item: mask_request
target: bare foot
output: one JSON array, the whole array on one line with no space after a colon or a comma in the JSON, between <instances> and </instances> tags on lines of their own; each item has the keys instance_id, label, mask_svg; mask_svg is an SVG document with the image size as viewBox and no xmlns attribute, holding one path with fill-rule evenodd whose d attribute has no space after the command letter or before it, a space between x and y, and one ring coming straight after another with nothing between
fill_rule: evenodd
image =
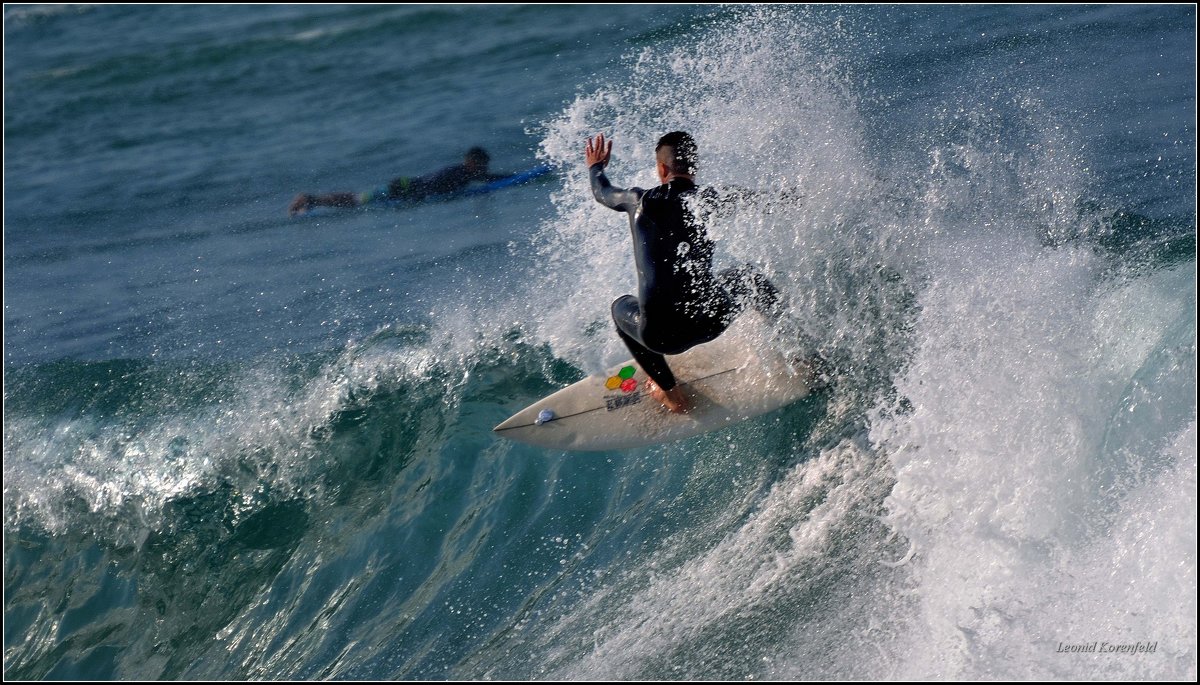
<instances>
[{"instance_id":1,"label":"bare foot","mask_svg":"<svg viewBox=\"0 0 1200 685\"><path fill-rule=\"evenodd\" d=\"M691 409L690 404L678 386L668 391L664 391L653 380L647 380L647 388L651 397L662 404L670 411L674 413L686 413Z\"/></svg>"}]
</instances>

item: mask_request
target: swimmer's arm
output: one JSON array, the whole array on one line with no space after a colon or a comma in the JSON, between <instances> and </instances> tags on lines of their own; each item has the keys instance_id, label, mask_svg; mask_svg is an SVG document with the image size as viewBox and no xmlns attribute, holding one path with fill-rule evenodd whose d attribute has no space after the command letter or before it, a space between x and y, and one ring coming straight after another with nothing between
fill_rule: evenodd
<instances>
[{"instance_id":1,"label":"swimmer's arm","mask_svg":"<svg viewBox=\"0 0 1200 685\"><path fill-rule=\"evenodd\" d=\"M324 206L343 208L353 208L360 205L360 195L356 193L344 192L337 192L321 195L317 195L302 193L296 196L289 207L289 214L294 216L299 213L303 213L313 207Z\"/></svg>"}]
</instances>

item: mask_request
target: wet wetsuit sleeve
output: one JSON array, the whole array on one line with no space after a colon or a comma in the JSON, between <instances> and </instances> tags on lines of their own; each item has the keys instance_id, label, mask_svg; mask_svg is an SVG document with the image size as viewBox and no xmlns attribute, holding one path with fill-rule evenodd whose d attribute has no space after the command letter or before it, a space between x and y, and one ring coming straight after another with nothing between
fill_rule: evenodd
<instances>
[{"instance_id":1,"label":"wet wetsuit sleeve","mask_svg":"<svg viewBox=\"0 0 1200 685\"><path fill-rule=\"evenodd\" d=\"M643 192L641 188L620 189L613 186L604 173L602 163L597 163L590 167L591 186L595 199L602 204L614 210L632 213L636 208Z\"/></svg>"}]
</instances>

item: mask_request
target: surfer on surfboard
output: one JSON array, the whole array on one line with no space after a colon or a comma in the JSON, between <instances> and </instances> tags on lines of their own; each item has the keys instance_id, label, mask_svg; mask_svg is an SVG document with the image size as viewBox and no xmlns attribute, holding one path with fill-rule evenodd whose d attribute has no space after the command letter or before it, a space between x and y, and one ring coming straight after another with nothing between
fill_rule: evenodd
<instances>
[{"instance_id":1,"label":"surfer on surfboard","mask_svg":"<svg viewBox=\"0 0 1200 685\"><path fill-rule=\"evenodd\" d=\"M495 181L506 178L506 175L489 173L488 168L490 157L482 147L473 147L466 153L462 164L453 165L423 176L395 178L387 185L366 193L338 192L323 194L302 193L296 196L289 207L289 215L301 214L314 207L353 208L377 202L417 202L435 196L450 194L465 190L471 183Z\"/></svg>"},{"instance_id":2,"label":"surfer on surfboard","mask_svg":"<svg viewBox=\"0 0 1200 685\"><path fill-rule=\"evenodd\" d=\"M637 295L623 295L612 304L612 314L618 334L650 379L647 387L651 396L672 412L683 413L690 407L663 355L677 354L718 337L748 304L774 317L779 293L763 275L749 265L712 273L713 243L695 212L716 208L724 200L714 189L696 187L697 147L691 135L678 131L665 134L657 143L655 164L660 186L646 190L640 188L616 189L603 172L611 157L612 141L600 134L588 140L585 152L594 197L600 204L629 215L639 287Z\"/></svg>"}]
</instances>

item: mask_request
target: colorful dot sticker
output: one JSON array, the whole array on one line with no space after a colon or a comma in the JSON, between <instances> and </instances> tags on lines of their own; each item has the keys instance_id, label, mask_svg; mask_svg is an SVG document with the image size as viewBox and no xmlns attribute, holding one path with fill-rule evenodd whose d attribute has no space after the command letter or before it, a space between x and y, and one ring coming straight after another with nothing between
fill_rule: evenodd
<instances>
[{"instance_id":1,"label":"colorful dot sticker","mask_svg":"<svg viewBox=\"0 0 1200 685\"><path fill-rule=\"evenodd\" d=\"M637 370L634 366L626 366L621 368L617 375L611 376L606 380L605 387L610 390L614 390L619 389L626 393L634 392L638 385L637 380L633 378Z\"/></svg>"}]
</instances>

